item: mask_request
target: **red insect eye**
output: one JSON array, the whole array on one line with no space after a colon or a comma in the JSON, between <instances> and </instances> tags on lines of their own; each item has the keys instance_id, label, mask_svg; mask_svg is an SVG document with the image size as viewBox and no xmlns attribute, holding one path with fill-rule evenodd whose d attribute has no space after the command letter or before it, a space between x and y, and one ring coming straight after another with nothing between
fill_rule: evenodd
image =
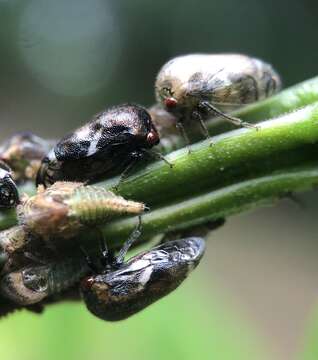
<instances>
[{"instance_id":1,"label":"red insect eye","mask_svg":"<svg viewBox=\"0 0 318 360\"><path fill-rule=\"evenodd\" d=\"M150 145L157 145L159 142L159 137L157 133L153 129L152 131L148 133L147 138L147 143Z\"/></svg>"},{"instance_id":2,"label":"red insect eye","mask_svg":"<svg viewBox=\"0 0 318 360\"><path fill-rule=\"evenodd\" d=\"M88 277L84 278L81 282L81 286L83 290L90 290L92 286L94 283L94 278L92 277Z\"/></svg>"},{"instance_id":3,"label":"red insect eye","mask_svg":"<svg viewBox=\"0 0 318 360\"><path fill-rule=\"evenodd\" d=\"M170 97L168 98L167 98L164 100L165 104L166 107L170 109L171 108L175 108L177 105L177 100L174 98Z\"/></svg>"}]
</instances>

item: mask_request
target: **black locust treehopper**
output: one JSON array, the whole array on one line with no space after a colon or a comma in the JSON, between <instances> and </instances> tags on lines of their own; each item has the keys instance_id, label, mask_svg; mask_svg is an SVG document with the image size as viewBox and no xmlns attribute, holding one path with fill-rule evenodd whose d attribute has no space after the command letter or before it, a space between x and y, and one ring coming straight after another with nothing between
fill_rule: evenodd
<instances>
[{"instance_id":1,"label":"black locust treehopper","mask_svg":"<svg viewBox=\"0 0 318 360\"><path fill-rule=\"evenodd\" d=\"M174 290L183 282L188 275L199 263L204 253L205 247L205 241L201 238L192 237L168 242L160 245L148 251L146 251L124 262L124 256L129 246L125 246L117 257L113 257L108 252L104 252L104 257L103 261L104 267L101 271L93 275L84 278L81 283L81 290L83 298L89 311L103 320L114 321L122 320L137 313Z\"/></svg>"},{"instance_id":2,"label":"black locust treehopper","mask_svg":"<svg viewBox=\"0 0 318 360\"><path fill-rule=\"evenodd\" d=\"M73 181L90 182L97 179L110 177L124 171L124 174L139 159L143 157L155 145L159 144L159 136L148 112L141 106L128 104L124 104L110 108L94 116L90 122L66 136L60 141L55 146L43 160L42 164L37 176L37 185L42 184L47 187L57 181Z\"/></svg>"},{"instance_id":3,"label":"black locust treehopper","mask_svg":"<svg viewBox=\"0 0 318 360\"><path fill-rule=\"evenodd\" d=\"M155 85L156 99L170 112L178 118L177 124L187 141L187 135L183 126L184 123L192 120L199 121L204 134L209 137L208 131L204 121L212 115L222 117L238 126L251 127L256 127L226 113L244 105L269 97L281 88L281 80L276 71L268 64L258 59L244 55L238 54L191 54L174 58L165 64L158 73Z\"/></svg>"}]
</instances>

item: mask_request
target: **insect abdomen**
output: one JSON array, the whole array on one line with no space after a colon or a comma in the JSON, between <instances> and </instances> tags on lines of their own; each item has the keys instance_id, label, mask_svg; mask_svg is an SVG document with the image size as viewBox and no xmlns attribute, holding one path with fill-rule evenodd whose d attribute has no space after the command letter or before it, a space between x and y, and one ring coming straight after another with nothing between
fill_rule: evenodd
<instances>
[{"instance_id":1,"label":"insect abdomen","mask_svg":"<svg viewBox=\"0 0 318 360\"><path fill-rule=\"evenodd\" d=\"M208 81L206 86L209 99L211 103L215 103L219 108L228 110L229 108L246 104L252 103L259 100L265 99L273 94L281 88L281 81L279 76L272 66L258 59L240 55L232 55L233 59L233 66L230 66L230 62L226 68L226 66L213 76L213 74L210 74L210 81ZM238 65L235 65L235 61L237 61Z\"/></svg>"},{"instance_id":2,"label":"insect abdomen","mask_svg":"<svg viewBox=\"0 0 318 360\"><path fill-rule=\"evenodd\" d=\"M69 288L75 284L89 272L89 267L84 259L73 259L71 260L52 264L48 273L48 295L56 294L60 292Z\"/></svg>"},{"instance_id":3,"label":"insect abdomen","mask_svg":"<svg viewBox=\"0 0 318 360\"><path fill-rule=\"evenodd\" d=\"M72 213L76 215L83 224L95 224L107 219L118 214L128 213L131 214L139 214L144 211L145 207L143 203L127 200L111 192L95 186L82 186L75 190L71 200L69 203Z\"/></svg>"}]
</instances>

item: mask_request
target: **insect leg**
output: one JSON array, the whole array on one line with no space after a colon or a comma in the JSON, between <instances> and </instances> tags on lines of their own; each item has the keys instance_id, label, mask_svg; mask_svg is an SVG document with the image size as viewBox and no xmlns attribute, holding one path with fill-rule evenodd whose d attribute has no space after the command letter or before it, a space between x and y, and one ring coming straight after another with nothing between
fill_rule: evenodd
<instances>
[{"instance_id":1,"label":"insect leg","mask_svg":"<svg viewBox=\"0 0 318 360\"><path fill-rule=\"evenodd\" d=\"M141 220L141 216L138 216L138 223L135 228L126 241L116 257L116 262L118 265L122 264L127 253L132 244L140 237L141 233L141 229L142 225Z\"/></svg>"},{"instance_id":2,"label":"insect leg","mask_svg":"<svg viewBox=\"0 0 318 360\"><path fill-rule=\"evenodd\" d=\"M103 237L102 236L100 243L102 258L104 260L108 259L109 255L109 248L108 250L106 239ZM102 264L105 265L107 264Z\"/></svg>"},{"instance_id":3,"label":"insect leg","mask_svg":"<svg viewBox=\"0 0 318 360\"><path fill-rule=\"evenodd\" d=\"M151 149L152 150L146 149L142 149L143 152L153 157L158 158L161 160L163 160L166 164L170 166L170 168L173 168L174 164L168 161L165 156L161 154L161 153Z\"/></svg>"},{"instance_id":4,"label":"insect leg","mask_svg":"<svg viewBox=\"0 0 318 360\"><path fill-rule=\"evenodd\" d=\"M185 141L186 145L188 149L188 153L190 154L191 153L190 142L189 138L185 129L182 122L182 119L179 119L176 123L177 130L178 129L181 133Z\"/></svg>"},{"instance_id":5,"label":"insect leg","mask_svg":"<svg viewBox=\"0 0 318 360\"><path fill-rule=\"evenodd\" d=\"M212 112L237 126L243 127L257 129L258 131L259 127L258 126L244 121L236 117L231 116L219 110L208 102L202 102L200 105L205 108L210 110Z\"/></svg>"},{"instance_id":6,"label":"insect leg","mask_svg":"<svg viewBox=\"0 0 318 360\"><path fill-rule=\"evenodd\" d=\"M208 139L210 139L210 136L209 131L206 125L206 124L202 118L201 113L200 115L199 111L194 111L192 114L192 118L197 120L199 123L204 136ZM214 144L213 143L211 139L210 142L210 146Z\"/></svg>"},{"instance_id":7,"label":"insect leg","mask_svg":"<svg viewBox=\"0 0 318 360\"><path fill-rule=\"evenodd\" d=\"M125 168L121 174L120 173L119 179L117 183L114 187L117 191L120 185L125 179L128 175L137 162L138 161L138 157L134 157L136 158L133 158L126 168Z\"/></svg>"},{"instance_id":8,"label":"insect leg","mask_svg":"<svg viewBox=\"0 0 318 360\"><path fill-rule=\"evenodd\" d=\"M101 238L100 243L101 255L101 259L100 259L102 267L106 269L107 268L111 267L112 264L116 263L116 258L114 257L114 253L108 248L106 240L104 235L101 230Z\"/></svg>"},{"instance_id":9,"label":"insect leg","mask_svg":"<svg viewBox=\"0 0 318 360\"><path fill-rule=\"evenodd\" d=\"M84 257L86 262L88 266L94 273L98 273L99 271L98 267L96 265L89 254L88 253L81 245L80 250L81 252Z\"/></svg>"}]
</instances>

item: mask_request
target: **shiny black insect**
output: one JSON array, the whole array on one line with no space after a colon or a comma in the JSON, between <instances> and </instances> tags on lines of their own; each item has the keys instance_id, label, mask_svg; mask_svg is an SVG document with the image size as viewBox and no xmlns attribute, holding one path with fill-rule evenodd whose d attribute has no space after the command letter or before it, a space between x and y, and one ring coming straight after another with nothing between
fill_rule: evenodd
<instances>
[{"instance_id":1,"label":"shiny black insect","mask_svg":"<svg viewBox=\"0 0 318 360\"><path fill-rule=\"evenodd\" d=\"M87 277L81 282L81 290L83 298L89 311L103 320L114 321L122 320L137 313L174 290L183 282L188 275L199 263L204 253L205 247L205 243L202 238L192 237L164 243L148 251L146 251L124 262L124 256L130 245L129 240L116 258L106 251L103 259L104 267L103 271L95 275Z\"/></svg>"},{"instance_id":2,"label":"shiny black insect","mask_svg":"<svg viewBox=\"0 0 318 360\"><path fill-rule=\"evenodd\" d=\"M159 143L159 136L148 112L142 106L127 104L113 107L94 116L92 120L87 124L79 128L72 133L64 137L49 153L44 159L37 176L37 184L42 184L48 186L59 180L90 182L99 178L112 176L122 171L126 171L151 148Z\"/></svg>"},{"instance_id":3,"label":"shiny black insect","mask_svg":"<svg viewBox=\"0 0 318 360\"><path fill-rule=\"evenodd\" d=\"M13 181L10 168L5 164L2 162L0 162L0 208L9 208L14 207L18 204L19 200L19 196L17 187L14 181Z\"/></svg>"}]
</instances>

